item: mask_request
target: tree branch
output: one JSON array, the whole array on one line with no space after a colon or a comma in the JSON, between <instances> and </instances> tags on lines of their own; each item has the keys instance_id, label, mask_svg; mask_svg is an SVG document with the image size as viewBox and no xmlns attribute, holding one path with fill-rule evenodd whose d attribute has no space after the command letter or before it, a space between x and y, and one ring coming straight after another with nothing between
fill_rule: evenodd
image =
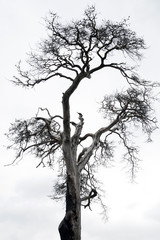
<instances>
[{"instance_id":1,"label":"tree branch","mask_svg":"<svg viewBox=\"0 0 160 240\"><path fill-rule=\"evenodd\" d=\"M88 200L88 202L86 205L82 205L85 207L83 208L89 207L90 211L92 209L90 207L91 199L97 196L97 191L94 189L92 189L89 195L85 197L81 198L81 202L84 201Z\"/></svg>"}]
</instances>

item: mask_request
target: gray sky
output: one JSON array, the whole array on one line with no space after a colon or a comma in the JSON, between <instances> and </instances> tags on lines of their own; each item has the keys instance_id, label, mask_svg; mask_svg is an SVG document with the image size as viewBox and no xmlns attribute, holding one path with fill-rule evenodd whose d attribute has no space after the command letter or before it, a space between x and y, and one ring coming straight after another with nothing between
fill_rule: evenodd
<instances>
[{"instance_id":1,"label":"gray sky","mask_svg":"<svg viewBox=\"0 0 160 240\"><path fill-rule=\"evenodd\" d=\"M98 12L100 12L103 18L118 21L129 16L131 28L144 38L148 47L140 66L139 72L144 78L159 82L159 52L160 32L159 28L160 18L160 0L98 0L92 1L58 0L0 0L0 64L1 68L0 75L1 82L0 95L1 122L0 143L0 153L1 157L0 166L0 237L4 240L42 240L59 239L59 235L57 229L59 223L64 215L64 203L57 203L53 201L48 197L52 192L52 186L56 175L56 171L45 168L35 169L37 162L31 155L27 156L18 165L10 167L4 167L4 164L13 160L14 153L4 148L6 141L4 134L7 130L10 122L13 122L17 118L28 118L34 116L39 106L54 109L54 113L59 113L61 110L61 92L65 89L65 85L56 81L39 86L32 90L26 90L14 87L9 81L16 72L15 65L20 59L24 59L31 46L34 47L36 43L45 36L45 32L43 23L43 19L50 10L57 12L59 16L66 20L81 16L88 4L95 4ZM159 190L160 174L160 165L159 161L160 151L159 145L160 139L160 133L158 129L154 134L152 143L147 144L141 135L137 141L141 148L140 156L143 160L140 164L140 169L137 175L136 182L131 185L129 177L124 168L124 164L117 164L115 168L110 168L100 173L104 182L104 187L106 194L105 202L108 207L108 214L109 220L105 223L99 213L102 209L92 207L92 211L86 210L82 212L82 239L93 240L105 239L110 240L159 240L160 232L160 194ZM96 125L102 124L97 113L97 103L111 86L104 78L113 79L112 86L116 88L121 87L121 83L114 82L114 76L105 76L104 73L95 77L92 83L88 81L83 83L75 97L72 106L73 117L76 117L77 110L84 113L86 128L93 127L89 122L96 118ZM160 114L159 105L156 104L158 118L160 122ZM118 153L115 158L118 162ZM92 90L88 93L88 87ZM101 78L103 87L101 87Z\"/></svg>"}]
</instances>

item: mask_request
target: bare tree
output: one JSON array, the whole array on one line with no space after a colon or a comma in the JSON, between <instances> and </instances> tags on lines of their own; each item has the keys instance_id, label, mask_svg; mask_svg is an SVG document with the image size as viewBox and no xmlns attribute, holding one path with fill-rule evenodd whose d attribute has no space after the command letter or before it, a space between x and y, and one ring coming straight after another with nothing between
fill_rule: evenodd
<instances>
[{"instance_id":1,"label":"bare tree","mask_svg":"<svg viewBox=\"0 0 160 240\"><path fill-rule=\"evenodd\" d=\"M152 102L154 99L151 89L157 84L141 79L138 75L133 65L128 66L126 62L127 57L132 60L140 60L142 56L141 50L145 49L145 44L142 38L138 38L135 32L129 29L126 19L117 23L103 20L100 24L95 9L93 6L87 8L82 19L73 21L65 25L60 22L58 16L51 12L49 17L46 21L48 35L47 39L42 41L39 46L38 51L32 51L29 56L28 65L28 70L23 70L20 63L17 65L18 77L14 77L14 83L24 87L31 87L54 78L62 78L71 83L62 96L62 115L51 115L48 109L40 109L34 118L26 120L17 120L11 126L7 135L13 142L12 147L16 149L17 153L15 161L23 156L23 152L30 152L40 159L39 165L47 165L51 166L58 162L61 170L60 178L55 185L55 196L66 196L66 211L65 216L59 226L61 240L81 240L81 206L89 207L94 198L100 198L100 194L97 187L98 181L94 174L97 166L102 165L107 166L107 162L113 158L113 140L117 138L124 147L125 151L124 158L130 164L133 177L138 163L137 153L138 149L132 142L132 137L131 133L135 128L140 127L147 134L149 139L152 132L156 127L156 121L152 107ZM112 95L105 96L101 104L101 110L106 120L106 125L94 132L82 135L82 131L84 124L84 118L82 113L78 113L78 122L73 122L71 118L70 101L72 95L77 89L80 83L102 69L106 69L106 75L109 68L119 72L119 74L127 81L123 91ZM46 111L47 117L42 117L41 112ZM118 60L123 58L123 62ZM74 129L73 134L70 129Z\"/></svg>"}]
</instances>

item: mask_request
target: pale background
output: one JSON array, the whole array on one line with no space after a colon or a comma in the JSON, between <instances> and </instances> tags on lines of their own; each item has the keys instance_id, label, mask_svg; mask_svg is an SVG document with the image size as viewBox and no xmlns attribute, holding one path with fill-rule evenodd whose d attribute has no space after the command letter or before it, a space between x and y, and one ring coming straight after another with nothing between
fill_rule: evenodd
<instances>
[{"instance_id":1,"label":"pale background","mask_svg":"<svg viewBox=\"0 0 160 240\"><path fill-rule=\"evenodd\" d=\"M131 28L144 38L148 48L140 65L139 73L148 80L160 81L159 76L160 11L160 0L98 0L92 1L83 0L79 1L73 0L0 0L0 78L1 82L0 93L1 126L0 139L0 238L4 240L42 240L59 239L57 228L64 215L64 203L57 203L51 200L48 196L52 194L52 188L57 171L45 168L36 168L37 161L31 156L27 156L17 166L3 167L7 163L12 162L15 153L4 148L7 143L3 133L7 132L10 123L19 118L28 118L33 117L39 107L47 107L56 114L61 114L61 94L65 89L66 85L64 81L54 80L30 90L27 90L13 86L9 81L16 72L15 65L20 59L24 60L31 47L35 47L36 43L45 36L45 32L43 18L47 16L49 10L56 12L65 21L81 16L87 5L95 4L97 10L103 18L115 21L119 21L130 16L130 22ZM100 178L104 182L105 196L105 202L108 207L108 220L106 224L99 213L101 209L93 206L91 211L83 211L82 222L82 240L95 240L159 240L160 232L160 193L159 189L160 177L160 164L159 160L160 150L159 146L160 138L160 133L158 129L153 135L153 143L146 144L145 138L140 135L136 143L141 147L140 156L142 161L134 183L130 183L130 178L124 163L118 164L121 160L119 151L115 156L116 163L114 167L101 172ZM83 112L85 120L85 130L98 129L103 123L97 109L97 102L101 100L104 94L121 87L122 82L117 81L116 75L103 72L89 80L84 81L77 93L73 98L72 111L74 120L76 120L76 111ZM157 117L160 121L159 103L156 103Z\"/></svg>"}]
</instances>

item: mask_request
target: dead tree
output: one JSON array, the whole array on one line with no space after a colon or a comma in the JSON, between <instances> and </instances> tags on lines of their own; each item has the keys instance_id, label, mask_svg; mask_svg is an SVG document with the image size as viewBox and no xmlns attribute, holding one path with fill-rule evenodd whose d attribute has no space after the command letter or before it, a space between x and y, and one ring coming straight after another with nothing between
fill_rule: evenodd
<instances>
[{"instance_id":1,"label":"dead tree","mask_svg":"<svg viewBox=\"0 0 160 240\"><path fill-rule=\"evenodd\" d=\"M17 148L17 155L15 161L23 156L23 152L32 152L36 157L40 159L39 166L48 164L50 167L55 163L55 159L59 156L58 161L61 171L61 176L55 185L55 195L66 196L66 211L65 216L59 226L61 240L81 240L81 206L89 207L94 198L100 198L100 194L97 186L98 182L95 178L94 171L97 166L102 165L107 166L108 161L113 158L113 140L119 139L125 150L124 159L130 163L131 171L133 177L138 163L137 153L138 149L131 141L131 132L134 128L139 127L149 136L156 127L156 121L152 107L152 100L155 100L150 90L157 84L141 79L136 72L133 65L127 65L126 58L140 60L142 55L141 50L145 49L145 44L143 39L136 36L136 33L129 28L126 20L116 23L103 20L100 24L95 9L93 6L87 8L82 19L73 21L67 25L60 23L56 14L50 12L50 16L46 21L48 37L40 43L38 51L31 52L28 61L28 69L24 71L20 62L17 67L18 76L14 78L14 84L26 87L32 87L55 78L66 79L70 84L62 96L62 107L63 111L61 115L52 115L48 109L40 109L35 117L27 120L18 120L12 124L7 135L13 142L12 147ZM78 113L78 121L74 122L71 116L70 103L72 94L76 91L80 83L105 68L107 76L107 69L114 69L127 81L122 92L105 96L101 104L101 110L106 120L106 125L94 132L82 135L82 131L84 124L84 118L82 113ZM123 57L123 61L112 61L112 56L118 56L117 60ZM46 117L41 117L41 111L46 111ZM74 134L70 132L74 127ZM90 144L88 144L88 139L90 139Z\"/></svg>"}]
</instances>

